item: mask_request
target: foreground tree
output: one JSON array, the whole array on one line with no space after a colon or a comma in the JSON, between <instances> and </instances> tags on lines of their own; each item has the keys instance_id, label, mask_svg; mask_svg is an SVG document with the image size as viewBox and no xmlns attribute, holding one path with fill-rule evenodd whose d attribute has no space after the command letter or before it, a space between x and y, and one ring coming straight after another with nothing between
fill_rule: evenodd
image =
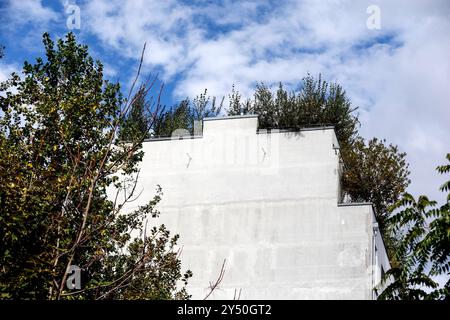
<instances>
[{"instance_id":1,"label":"foreground tree","mask_svg":"<svg viewBox=\"0 0 450 320\"><path fill-rule=\"evenodd\" d=\"M390 209L394 211L399 210L394 216L390 218L390 222L397 234L401 234L399 245L396 252L397 259L403 262L397 267L393 267L385 275L383 283L386 287L378 298L383 299L399 299L403 300L434 299L450 299L450 293L450 179L440 187L441 191L448 193L446 201L442 206L436 207L437 202L429 200L427 196L421 196L416 200L412 195L407 194ZM450 174L450 153L446 156L448 163L437 168L438 172L442 174ZM441 288L434 278L441 275L448 280Z\"/></svg>"},{"instance_id":2,"label":"foreground tree","mask_svg":"<svg viewBox=\"0 0 450 320\"><path fill-rule=\"evenodd\" d=\"M122 213L128 201L135 199L134 192L139 171L138 164L142 157L140 149L145 134L122 131L131 107L139 104L144 92L133 95L134 83L127 98L122 98L119 85L103 80L103 66L89 56L87 47L77 44L73 33L55 43L45 33L43 39L47 59L38 58L35 64L25 63L22 78L16 75L0 85L0 106L3 112L0 117L0 235L0 298L27 299L130 299L135 298L156 299L189 298L184 286L191 275L189 271L182 275L178 251L174 250L178 236L172 236L164 226L146 229L148 219L160 215L156 208L161 196L161 189L148 204L129 214ZM83 272L83 287L76 290L69 290L66 285L70 272L76 264ZM120 131L128 139L120 139ZM151 121L145 120L149 130ZM149 132L140 126L140 132ZM180 281L185 284L178 287Z\"/></svg>"}]
</instances>

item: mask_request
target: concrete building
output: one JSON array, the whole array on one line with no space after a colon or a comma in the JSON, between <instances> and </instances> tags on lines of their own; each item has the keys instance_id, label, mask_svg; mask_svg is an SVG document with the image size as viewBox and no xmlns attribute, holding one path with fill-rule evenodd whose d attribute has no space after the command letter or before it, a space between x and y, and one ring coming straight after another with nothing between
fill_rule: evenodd
<instances>
[{"instance_id":1,"label":"concrete building","mask_svg":"<svg viewBox=\"0 0 450 320\"><path fill-rule=\"evenodd\" d=\"M297 132L257 130L258 122L256 115L204 119L202 135L150 140L144 143L143 149L145 153L137 189L143 192L133 206L140 205L154 196L157 183L161 186L164 194L159 207L161 214L155 223L164 223L172 232L180 235L183 270L190 269L194 274L188 288L194 299L202 299L209 291L209 284L217 279L224 259L226 259L224 279L210 297L216 299L231 299L240 292L240 299L374 299L373 288L389 265L383 243L379 233L371 204L363 203L342 204L340 188L341 161L338 142L333 127L308 128Z\"/></svg>"}]
</instances>

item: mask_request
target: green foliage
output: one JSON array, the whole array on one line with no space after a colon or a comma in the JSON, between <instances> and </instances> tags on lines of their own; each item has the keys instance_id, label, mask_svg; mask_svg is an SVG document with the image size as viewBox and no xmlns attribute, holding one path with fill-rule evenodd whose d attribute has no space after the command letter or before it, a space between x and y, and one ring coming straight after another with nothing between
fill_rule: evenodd
<instances>
[{"instance_id":1,"label":"green foliage","mask_svg":"<svg viewBox=\"0 0 450 320\"><path fill-rule=\"evenodd\" d=\"M161 189L148 204L129 214L124 214L120 211L132 199L138 175L138 165L142 157L140 147L144 136L131 132L125 142L118 133L127 131L122 129L131 104L122 98L119 85L103 80L103 65L89 56L87 47L78 44L73 34L69 34L55 44L47 33L43 37L46 59L38 58L34 64L24 63L22 79L15 75L0 85L0 106L3 112L0 117L0 256L0 297L16 299L66 299L156 298L160 299L189 298L183 286L180 290L176 280L187 281L192 273L181 274L179 256L173 249L179 236L171 236L163 225L147 234L147 220L160 214L155 208L161 198ZM85 273L83 290L71 291L65 288L69 265L78 265ZM107 190L117 190L118 195L113 202L107 195Z\"/></svg>"},{"instance_id":2,"label":"green foliage","mask_svg":"<svg viewBox=\"0 0 450 320\"><path fill-rule=\"evenodd\" d=\"M161 112L156 118L152 131L152 135L156 137L169 137L176 133L176 130L182 130L190 135L195 134L201 134L202 130L201 125L203 118L217 116L222 111L223 99L219 105L216 104L216 98L207 95L207 90L205 90L203 94L198 95L192 102L188 99L183 100L177 105L164 112Z\"/></svg>"},{"instance_id":3,"label":"green foliage","mask_svg":"<svg viewBox=\"0 0 450 320\"><path fill-rule=\"evenodd\" d=\"M241 101L241 97L234 87L229 97L230 101L228 112L229 115L236 115L249 113L259 115L259 127L262 129L268 129L272 128L297 130L306 127L331 125L335 127L336 133L341 144L350 144L357 133L358 121L358 117L353 113L357 108L352 108L351 104L341 86L335 83L329 84L321 79L321 75L316 81L310 74L302 80L299 92L287 92L280 83L278 90L273 95L269 88L262 83L257 85L253 99L245 101Z\"/></svg>"},{"instance_id":4,"label":"green foliage","mask_svg":"<svg viewBox=\"0 0 450 320\"><path fill-rule=\"evenodd\" d=\"M216 101L216 97L211 97L207 95L207 91L205 88L205 92L195 97L192 104L193 115L193 119L200 122L204 118L211 117L215 117L220 114L223 104L223 98L217 106Z\"/></svg>"},{"instance_id":5,"label":"green foliage","mask_svg":"<svg viewBox=\"0 0 450 320\"><path fill-rule=\"evenodd\" d=\"M176 106L171 108L167 111L162 113L158 118L155 124L153 132L155 137L171 137L175 130L182 129L187 130L190 135L193 131L193 113L188 100L184 100Z\"/></svg>"},{"instance_id":6,"label":"green foliage","mask_svg":"<svg viewBox=\"0 0 450 320\"><path fill-rule=\"evenodd\" d=\"M1 45L0 46L0 59L3 58L4 54L4 51L5 47Z\"/></svg>"},{"instance_id":7,"label":"green foliage","mask_svg":"<svg viewBox=\"0 0 450 320\"><path fill-rule=\"evenodd\" d=\"M365 143L364 139L358 136L352 144L352 148L347 151L345 155L344 164L348 169L344 171L342 183L344 191L355 201L368 201L373 203L375 210L377 221L380 225L380 228L384 230L389 214L388 207L398 201L400 196L406 189L410 182L409 177L408 165L405 159L406 153L400 153L397 146L391 144L387 145L385 140L380 140L374 138Z\"/></svg>"},{"instance_id":8,"label":"green foliage","mask_svg":"<svg viewBox=\"0 0 450 320\"><path fill-rule=\"evenodd\" d=\"M412 300L423 299L450 299L450 199L449 180L442 185L440 190L448 193L446 203L436 208L436 201L430 201L427 197L422 195L416 201L411 194L405 194L403 198L390 208L392 211L399 210L396 214L389 219L389 223L394 227L394 231L402 235L396 253L396 259L403 261L398 267L394 267L386 273L383 284L387 284L379 299L408 299ZM443 287L439 287L432 277L442 275L448 279ZM450 172L450 164L438 166L437 171L443 174ZM446 157L450 163L450 152Z\"/></svg>"},{"instance_id":9,"label":"green foliage","mask_svg":"<svg viewBox=\"0 0 450 320\"><path fill-rule=\"evenodd\" d=\"M119 136L120 139L126 141L133 141L150 138L151 119L152 120L148 113L149 112L147 107L148 103L145 99L147 90L145 85L142 85L136 94L131 102L131 107L129 111L125 116L124 124L120 127Z\"/></svg>"}]
</instances>

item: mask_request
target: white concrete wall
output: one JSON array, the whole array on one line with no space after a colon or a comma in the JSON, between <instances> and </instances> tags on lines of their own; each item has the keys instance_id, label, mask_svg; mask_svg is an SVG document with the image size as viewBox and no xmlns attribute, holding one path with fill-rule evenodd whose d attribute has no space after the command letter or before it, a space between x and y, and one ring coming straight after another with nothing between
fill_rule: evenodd
<instances>
[{"instance_id":1,"label":"white concrete wall","mask_svg":"<svg viewBox=\"0 0 450 320\"><path fill-rule=\"evenodd\" d=\"M224 280L211 297L218 299L232 299L236 290L242 290L241 299L372 299L374 248L372 205L338 206L339 192L339 150L333 128L305 130L298 132L257 132L257 118L253 116L218 119L204 119L203 137L194 139L145 142L143 160L138 189L142 194L129 210L144 203L153 197L156 185L161 185L164 195L159 207L162 216L154 222L166 224L172 232L180 234L180 243L183 247L182 259L183 269L191 269L194 274L188 289L194 298L203 298L208 291L208 283L217 279L223 259L227 259Z\"/></svg>"}]
</instances>

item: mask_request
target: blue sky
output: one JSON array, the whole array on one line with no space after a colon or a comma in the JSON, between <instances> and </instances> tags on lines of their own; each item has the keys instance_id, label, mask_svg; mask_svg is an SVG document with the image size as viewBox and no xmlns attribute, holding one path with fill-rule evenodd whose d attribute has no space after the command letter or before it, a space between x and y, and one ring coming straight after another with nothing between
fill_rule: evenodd
<instances>
[{"instance_id":1,"label":"blue sky","mask_svg":"<svg viewBox=\"0 0 450 320\"><path fill-rule=\"evenodd\" d=\"M144 75L158 73L165 86L163 101L169 105L186 97L194 97L208 88L209 94L219 97L227 96L233 84L245 96L249 96L258 81L274 86L280 81L293 89L308 72L314 75L321 73L326 80L339 82L346 90L354 105L359 107L362 135L367 138L376 136L398 145L402 151L407 151L413 180L409 191L416 195L425 193L442 202L443 196L436 188L444 181L433 169L444 161L444 155L450 151L449 127L450 113L450 35L450 2L443 0L350 1L344 0L316 1L310 0L288 1L179 1L173 0L147 1L91 0L52 1L28 0L14 1L0 0L0 44L6 45L6 55L0 62L0 80L4 80L11 72L20 70L24 60L32 61L42 54L41 33L48 31L55 39L69 32L66 22L69 15L66 11L67 5L74 4L80 8L80 29L73 30L80 41L88 45L93 56L104 63L106 76L127 88L136 70L143 44L148 43L144 64ZM366 23L371 14L366 9L375 4L380 11L380 29L369 29Z\"/></svg>"}]
</instances>

